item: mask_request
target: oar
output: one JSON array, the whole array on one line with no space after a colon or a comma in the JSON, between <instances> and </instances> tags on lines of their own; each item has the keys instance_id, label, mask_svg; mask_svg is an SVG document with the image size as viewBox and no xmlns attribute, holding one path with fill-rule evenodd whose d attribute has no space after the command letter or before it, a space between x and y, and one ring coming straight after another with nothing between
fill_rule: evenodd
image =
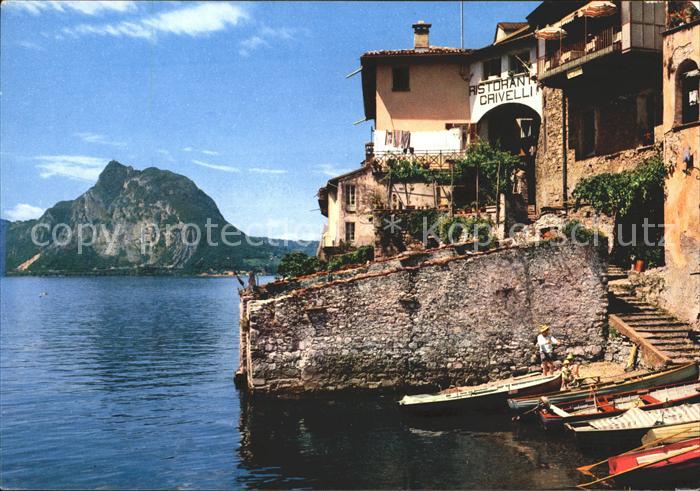
<instances>
[{"instance_id":1,"label":"oar","mask_svg":"<svg viewBox=\"0 0 700 491\"><path fill-rule=\"evenodd\" d=\"M686 449L671 456L666 456L634 467L613 475L613 474L607 476L581 485L577 485L577 488L583 489L589 487L590 485L609 480L609 479L618 477L625 474L653 465L666 460L680 456L700 448L700 445L694 445Z\"/></svg>"},{"instance_id":2,"label":"oar","mask_svg":"<svg viewBox=\"0 0 700 491\"><path fill-rule=\"evenodd\" d=\"M623 455L637 451L648 447L657 445L659 443L676 437L683 434L691 431L691 429L685 429L679 432L663 438L657 439L625 452L618 455ZM608 458L594 464L578 467L577 470L578 471L585 474L590 474L589 470L604 463L608 462Z\"/></svg>"}]
</instances>

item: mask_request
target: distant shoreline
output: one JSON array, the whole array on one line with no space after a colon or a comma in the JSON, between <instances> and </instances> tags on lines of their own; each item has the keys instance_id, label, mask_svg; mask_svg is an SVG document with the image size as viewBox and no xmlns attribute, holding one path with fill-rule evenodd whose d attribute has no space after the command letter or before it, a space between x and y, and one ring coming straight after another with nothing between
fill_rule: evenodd
<instances>
[{"instance_id":1,"label":"distant shoreline","mask_svg":"<svg viewBox=\"0 0 700 491\"><path fill-rule=\"evenodd\" d=\"M125 277L129 276L134 277L168 277L209 278L229 278L236 279L236 275L232 272L204 273L177 271L159 270L154 272L146 271L80 271L70 272L66 271L44 272L40 273L32 272L26 272L6 271L0 276L5 277L89 277L106 276ZM273 276L277 273L264 271L255 273L258 276ZM249 271L238 271L238 278L245 279L248 275Z\"/></svg>"}]
</instances>

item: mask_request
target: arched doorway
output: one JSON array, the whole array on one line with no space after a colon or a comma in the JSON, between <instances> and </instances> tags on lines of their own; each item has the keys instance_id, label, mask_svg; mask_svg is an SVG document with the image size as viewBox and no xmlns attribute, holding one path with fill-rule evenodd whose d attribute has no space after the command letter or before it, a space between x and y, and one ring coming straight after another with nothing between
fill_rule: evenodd
<instances>
[{"instance_id":1,"label":"arched doorway","mask_svg":"<svg viewBox=\"0 0 700 491\"><path fill-rule=\"evenodd\" d=\"M510 152L520 157L521 169L520 178L525 180L520 185L520 190L515 190L522 194L525 204L532 208L535 204L535 158L541 121L540 115L533 109L527 105L516 103L505 103L488 110L477 123L477 133L479 138Z\"/></svg>"}]
</instances>

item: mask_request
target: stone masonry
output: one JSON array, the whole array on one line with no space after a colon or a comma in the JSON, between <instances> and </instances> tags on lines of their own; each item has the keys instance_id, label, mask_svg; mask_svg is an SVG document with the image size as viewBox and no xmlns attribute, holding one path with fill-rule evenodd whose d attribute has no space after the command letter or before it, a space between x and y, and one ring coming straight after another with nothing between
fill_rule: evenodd
<instances>
[{"instance_id":1,"label":"stone masonry","mask_svg":"<svg viewBox=\"0 0 700 491\"><path fill-rule=\"evenodd\" d=\"M410 387L444 387L454 384L468 384L528 371L536 366L536 326L548 323L566 351L571 351L585 359L599 358L604 350L607 301L606 264L598 248L546 241L539 244L430 259L416 265L401 265L280 293L265 299L248 298L243 301L241 331L241 368L250 389L271 392L329 391L349 388Z\"/></svg>"}]
</instances>

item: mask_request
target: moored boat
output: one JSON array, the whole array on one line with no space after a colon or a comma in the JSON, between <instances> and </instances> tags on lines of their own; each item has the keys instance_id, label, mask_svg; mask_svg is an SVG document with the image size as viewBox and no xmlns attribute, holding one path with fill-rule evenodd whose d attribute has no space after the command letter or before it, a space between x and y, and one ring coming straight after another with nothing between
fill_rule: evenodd
<instances>
[{"instance_id":1,"label":"moored boat","mask_svg":"<svg viewBox=\"0 0 700 491\"><path fill-rule=\"evenodd\" d=\"M535 410L542 402L542 397L546 397L547 401L552 404L559 404L585 398L594 393L599 397L605 395L614 394L664 385L697 380L699 373L698 364L692 363L671 369L647 374L615 379L601 383L591 384L580 389L572 390L555 391L535 397L529 396L512 397L508 399L508 404L511 410L521 413Z\"/></svg>"},{"instance_id":2,"label":"moored boat","mask_svg":"<svg viewBox=\"0 0 700 491\"><path fill-rule=\"evenodd\" d=\"M686 439L700 437L700 422L691 422L672 425L667 425L650 429L642 438L642 443L646 445L659 440L662 440L668 443L674 443Z\"/></svg>"},{"instance_id":3,"label":"moored boat","mask_svg":"<svg viewBox=\"0 0 700 491\"><path fill-rule=\"evenodd\" d=\"M645 411L639 408L633 408L617 416L576 423L569 423L564 426L574 432L578 443L584 448L599 450L612 448L616 449L631 448L640 442L641 438L649 429L662 426L696 422L700 425L700 403L696 403Z\"/></svg>"},{"instance_id":4,"label":"moored boat","mask_svg":"<svg viewBox=\"0 0 700 491\"><path fill-rule=\"evenodd\" d=\"M638 449L608 458L608 475L604 477L579 486L583 488L603 482L613 480L617 486L636 486L648 489L662 485L669 487L697 482L700 469L700 438L692 438L673 443Z\"/></svg>"},{"instance_id":5,"label":"moored boat","mask_svg":"<svg viewBox=\"0 0 700 491\"><path fill-rule=\"evenodd\" d=\"M700 402L700 382L693 382L661 386L650 389L643 389L600 397L596 395L562 404L548 404L537 411L542 426L547 430L555 430L562 429L566 423L586 421L618 415L631 408L638 407L643 410L649 410L691 403Z\"/></svg>"},{"instance_id":6,"label":"moored boat","mask_svg":"<svg viewBox=\"0 0 700 491\"><path fill-rule=\"evenodd\" d=\"M498 381L475 387L464 387L449 389L433 394L406 395L398 403L400 408L404 411L417 414L444 413L484 409L506 409L506 399L515 395L534 395L549 392L561 386L561 374L544 376L540 375L528 376L502 381Z\"/></svg>"}]
</instances>

